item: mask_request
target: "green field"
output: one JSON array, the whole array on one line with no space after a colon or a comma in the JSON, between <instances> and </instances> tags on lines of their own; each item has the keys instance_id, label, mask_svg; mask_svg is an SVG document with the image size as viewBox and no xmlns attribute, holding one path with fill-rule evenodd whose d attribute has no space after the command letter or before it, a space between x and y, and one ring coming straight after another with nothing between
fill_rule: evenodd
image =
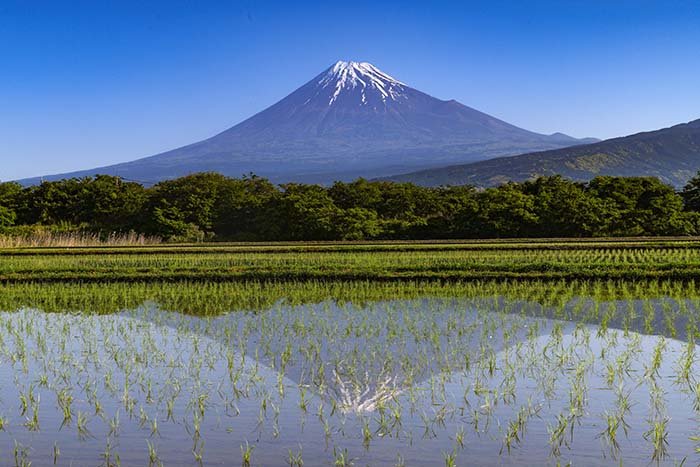
<instances>
[{"instance_id":1,"label":"green field","mask_svg":"<svg viewBox=\"0 0 700 467\"><path fill-rule=\"evenodd\" d=\"M172 245L133 247L33 248L0 250L0 282L45 282L136 281L141 282L190 280L201 281L233 281L252 280L275 281L304 280L339 281L350 280L444 280L455 281L485 279L673 279L689 280L700 277L700 242L696 239L612 239L608 240L574 240L431 242L336 243L297 244L293 243Z\"/></svg>"}]
</instances>

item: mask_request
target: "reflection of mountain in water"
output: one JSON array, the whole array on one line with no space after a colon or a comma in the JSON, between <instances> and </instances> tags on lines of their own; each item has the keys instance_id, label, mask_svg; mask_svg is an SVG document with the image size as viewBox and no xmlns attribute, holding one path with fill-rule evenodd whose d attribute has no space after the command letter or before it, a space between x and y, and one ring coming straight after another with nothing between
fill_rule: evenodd
<instances>
[{"instance_id":1,"label":"reflection of mountain in water","mask_svg":"<svg viewBox=\"0 0 700 467\"><path fill-rule=\"evenodd\" d=\"M160 311L155 307L145 308L138 318L181 328L184 320L190 332L212 339L278 372L301 386L309 387L318 394L331 396L343 411L356 412L372 411L379 405L438 374L455 372L527 339L550 333L554 324L563 325L563 332L570 332L578 322L647 333L662 334L684 340L689 317L680 312L686 304L663 298L654 300L599 302L584 298L572 300L560 308L546 307L534 302L505 300L499 297L481 299L431 299L377 302L364 305L338 304L331 302L292 307L280 304L265 312L234 312L210 319L192 318ZM674 328L669 330L669 316L673 316Z\"/></svg>"}]
</instances>

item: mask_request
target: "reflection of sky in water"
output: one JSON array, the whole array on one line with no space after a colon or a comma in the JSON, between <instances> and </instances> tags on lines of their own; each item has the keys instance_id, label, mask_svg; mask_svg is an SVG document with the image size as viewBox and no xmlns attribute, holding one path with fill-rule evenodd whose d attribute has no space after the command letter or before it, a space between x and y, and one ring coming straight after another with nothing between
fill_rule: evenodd
<instances>
[{"instance_id":1,"label":"reflection of sky in water","mask_svg":"<svg viewBox=\"0 0 700 467\"><path fill-rule=\"evenodd\" d=\"M642 330L650 323L668 335L669 319L647 313L648 303L674 317L681 338L687 323L674 301L594 303L576 300L559 310L494 298L479 300L410 300L339 306L333 303L293 307L279 305L260 313L236 312L205 320L162 311L152 306L111 316L48 314L29 310L0 314L0 414L8 423L0 438L0 464L14 464L15 440L27 448L32 465L53 465L54 443L61 449L58 465L92 465L103 462L110 445L112 462L118 454L123 465L148 465L147 439L166 465L192 465L198 452L206 465L239 464L241 444L254 446L253 464L288 465L289 450L302 453L304 465L328 465L345 450L357 465L393 465L401 457L407 465L443 462L446 453L456 452L457 459L482 464L552 464L550 438L560 413L567 416L575 430L562 438L561 459L587 464L617 464L602 433L606 425L603 415L617 411L617 393L629 394L628 437L619 429L620 450L626 462L649 462L653 445L644 437L651 419L667 419L669 459L697 462L691 437L698 427L692 397L680 390L689 384L673 384L686 344L669 338L655 379L643 376L660 339L611 329L604 333L592 325L579 326L550 318L593 317L592 308L608 310L597 315L611 326ZM71 393L73 418L64 425L57 393ZM580 413L571 417L570 402L580 387L586 387ZM30 431L34 408L38 405L39 431ZM504 442L509 431L522 441L512 441L510 455ZM650 409L655 390L663 404L656 410ZM78 433L78 411L90 434ZM512 429L518 419L525 420L523 429ZM372 435L367 447L363 437L363 429ZM23 415L21 399L30 401ZM609 384L610 367L617 374ZM119 428L111 431L118 413Z\"/></svg>"}]
</instances>

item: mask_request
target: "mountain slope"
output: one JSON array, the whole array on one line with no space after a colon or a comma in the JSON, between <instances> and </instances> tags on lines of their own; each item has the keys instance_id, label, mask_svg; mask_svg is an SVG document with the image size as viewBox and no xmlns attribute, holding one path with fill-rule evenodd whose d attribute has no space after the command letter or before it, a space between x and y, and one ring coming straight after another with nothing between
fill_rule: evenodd
<instances>
[{"instance_id":1,"label":"mountain slope","mask_svg":"<svg viewBox=\"0 0 700 467\"><path fill-rule=\"evenodd\" d=\"M562 149L497 158L486 161L426 170L389 177L387 179L398 181L408 181L428 186L470 184L480 186L493 186L509 181L522 181L539 176L558 174L572 179L585 181L599 175L628 176L655 176L666 183L680 187L700 169L700 119L657 131L646 132L585 145L574 146Z\"/></svg>"},{"instance_id":2,"label":"mountain slope","mask_svg":"<svg viewBox=\"0 0 700 467\"><path fill-rule=\"evenodd\" d=\"M112 174L135 180L151 182L199 171L217 171L234 177L251 172L279 181L299 181L330 182L337 179L387 175L397 172L479 160L531 151L558 148L582 142L563 134L543 135L524 130L454 101L442 101L412 88L384 73L369 63L347 62L341 60L277 103L239 124L209 139L157 155L127 163L44 178L49 179L91 175L98 173Z\"/></svg>"}]
</instances>

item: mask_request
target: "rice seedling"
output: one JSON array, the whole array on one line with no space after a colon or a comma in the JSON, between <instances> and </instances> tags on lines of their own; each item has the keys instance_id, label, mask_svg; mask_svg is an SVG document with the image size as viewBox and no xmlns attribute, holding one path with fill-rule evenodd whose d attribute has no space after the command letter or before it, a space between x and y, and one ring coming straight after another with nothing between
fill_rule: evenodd
<instances>
[{"instance_id":1,"label":"rice seedling","mask_svg":"<svg viewBox=\"0 0 700 467\"><path fill-rule=\"evenodd\" d=\"M604 413L605 429L597 437L604 439L604 440L609 448L612 459L618 459L620 452L620 446L618 438L618 429L620 428L621 420L619 414L613 413Z\"/></svg>"},{"instance_id":2,"label":"rice seedling","mask_svg":"<svg viewBox=\"0 0 700 467\"><path fill-rule=\"evenodd\" d=\"M60 449L56 441L54 444L52 450L52 456L53 464L55 465L57 464L61 454Z\"/></svg>"},{"instance_id":3,"label":"rice seedling","mask_svg":"<svg viewBox=\"0 0 700 467\"><path fill-rule=\"evenodd\" d=\"M193 456L196 463L200 465L200 466L203 465L204 459L203 461L204 451L204 442L202 441L198 441L200 442L196 443L192 451Z\"/></svg>"},{"instance_id":4,"label":"rice seedling","mask_svg":"<svg viewBox=\"0 0 700 467\"><path fill-rule=\"evenodd\" d=\"M247 441L244 448L242 444L240 448L241 449L242 465L244 467L249 467L251 464L252 454L254 447L250 446Z\"/></svg>"},{"instance_id":5,"label":"rice seedling","mask_svg":"<svg viewBox=\"0 0 700 467\"><path fill-rule=\"evenodd\" d=\"M32 417L27 417L26 421L24 425L28 431L40 431L39 420L39 413L38 406L34 406L32 409Z\"/></svg>"},{"instance_id":6,"label":"rice seedling","mask_svg":"<svg viewBox=\"0 0 700 467\"><path fill-rule=\"evenodd\" d=\"M107 440L105 447L101 455L102 461L102 465L105 467L117 467L121 465L119 454L113 453L113 447L110 440Z\"/></svg>"},{"instance_id":7,"label":"rice seedling","mask_svg":"<svg viewBox=\"0 0 700 467\"><path fill-rule=\"evenodd\" d=\"M445 452L447 453L443 453L445 465L447 467L456 467L457 463L456 462L456 453L454 452Z\"/></svg>"},{"instance_id":8,"label":"rice seedling","mask_svg":"<svg viewBox=\"0 0 700 467\"><path fill-rule=\"evenodd\" d=\"M88 420L87 416L84 412L78 411L77 416L77 429L78 435L80 439L85 439L91 436L91 434L87 426Z\"/></svg>"},{"instance_id":9,"label":"rice seedling","mask_svg":"<svg viewBox=\"0 0 700 467\"><path fill-rule=\"evenodd\" d=\"M668 428L667 430L668 418L661 419L663 420L654 421L648 431L644 433L644 437L651 442L653 447L652 460L658 463L667 457L668 441Z\"/></svg>"},{"instance_id":10,"label":"rice seedling","mask_svg":"<svg viewBox=\"0 0 700 467\"><path fill-rule=\"evenodd\" d=\"M63 420L61 426L68 425L73 418L72 403L73 405L73 396L68 388L62 388L57 394L57 398L58 404L63 414Z\"/></svg>"},{"instance_id":11,"label":"rice seedling","mask_svg":"<svg viewBox=\"0 0 700 467\"><path fill-rule=\"evenodd\" d=\"M14 448L13 452L14 460L15 467L31 467L30 454L30 448L21 444L15 440L14 443Z\"/></svg>"},{"instance_id":12,"label":"rice seedling","mask_svg":"<svg viewBox=\"0 0 700 467\"><path fill-rule=\"evenodd\" d=\"M158 455L156 448L150 441L146 440L146 442L148 449L148 463L149 467L157 467L155 466L161 467L162 463Z\"/></svg>"},{"instance_id":13,"label":"rice seedling","mask_svg":"<svg viewBox=\"0 0 700 467\"><path fill-rule=\"evenodd\" d=\"M300 445L298 452L294 452L290 449L288 452L288 462L291 467L303 467L304 463L302 456L302 449Z\"/></svg>"},{"instance_id":14,"label":"rice seedling","mask_svg":"<svg viewBox=\"0 0 700 467\"><path fill-rule=\"evenodd\" d=\"M334 447L334 460L333 465L336 467L348 467L353 465L353 461L349 454L347 449L339 450Z\"/></svg>"}]
</instances>

